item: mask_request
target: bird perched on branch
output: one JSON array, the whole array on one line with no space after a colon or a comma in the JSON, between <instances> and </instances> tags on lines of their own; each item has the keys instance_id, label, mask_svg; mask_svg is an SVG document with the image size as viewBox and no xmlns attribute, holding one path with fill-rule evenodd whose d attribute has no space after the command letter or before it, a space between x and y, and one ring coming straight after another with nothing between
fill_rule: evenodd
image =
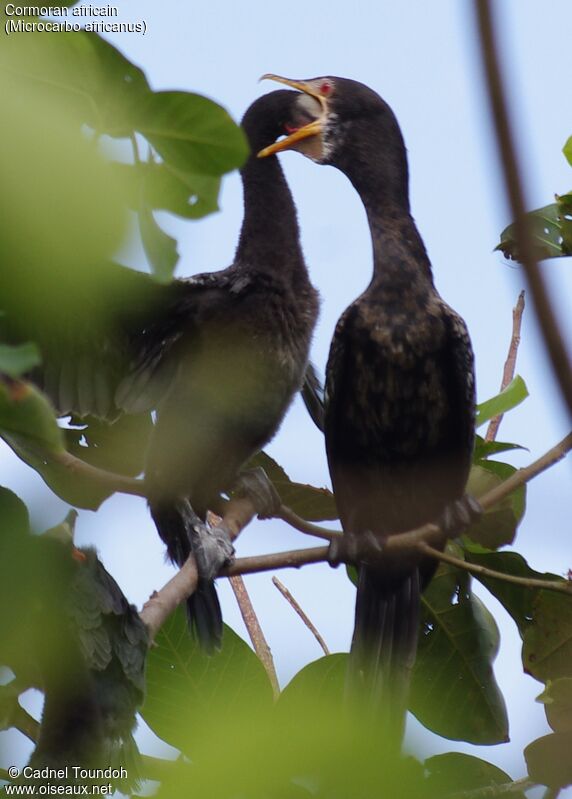
<instances>
[{"instance_id":1,"label":"bird perched on branch","mask_svg":"<svg viewBox=\"0 0 572 799\"><path fill-rule=\"evenodd\" d=\"M232 556L231 542L205 524L207 509L215 509L220 494L233 488L246 462L274 436L296 392L302 388L318 306L318 294L311 285L300 244L296 208L277 158L257 159L255 153L281 134L296 96L283 89L259 98L248 109L242 122L252 153L240 172L244 189L244 218L233 265L219 272L202 274L162 286L135 272L110 265L101 274L110 274L115 291L81 297L95 307L101 335L58 311L49 318L53 344L45 329L50 310L39 301L40 313L24 314L29 295L15 297L9 282L2 296L8 340L38 340L45 360L38 378L60 412L105 417L156 409L157 416L146 456L145 480L151 513L172 561L181 566L193 550L199 570L199 588L188 602L189 614L201 644L210 652L221 644L222 618L213 580L222 565ZM77 317L86 311L71 299L68 307Z\"/></svg>"},{"instance_id":2,"label":"bird perched on branch","mask_svg":"<svg viewBox=\"0 0 572 799\"><path fill-rule=\"evenodd\" d=\"M358 549L359 540L372 537L382 545L386 537L443 519L449 528L478 512L476 504L464 495L473 449L475 399L473 353L464 320L443 301L435 288L430 261L410 211L406 152L400 128L390 107L372 89L355 81L331 76L300 81L268 76L302 92L287 127L290 135L259 153L262 157L287 149L297 149L317 162L335 166L347 175L364 203L372 238L374 261L373 276L366 290L345 310L336 327L327 364L325 430L328 461L348 554ZM401 738L406 710L408 679L416 654L420 595L435 570L435 560L410 555L383 559L376 566L360 563L349 685L361 689L390 732Z\"/></svg>"}]
</instances>

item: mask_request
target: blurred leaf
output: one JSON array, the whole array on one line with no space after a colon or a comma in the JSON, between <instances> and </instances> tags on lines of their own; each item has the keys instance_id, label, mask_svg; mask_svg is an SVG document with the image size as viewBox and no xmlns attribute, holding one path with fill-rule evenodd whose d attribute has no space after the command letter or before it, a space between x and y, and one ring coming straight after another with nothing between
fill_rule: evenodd
<instances>
[{"instance_id":1,"label":"blurred leaf","mask_svg":"<svg viewBox=\"0 0 572 799\"><path fill-rule=\"evenodd\" d=\"M532 622L524 634L523 659L525 671L542 682L572 676L572 602L570 597L553 591L541 591L534 597Z\"/></svg>"},{"instance_id":2,"label":"blurred leaf","mask_svg":"<svg viewBox=\"0 0 572 799\"><path fill-rule=\"evenodd\" d=\"M528 390L524 381L519 375L513 378L508 386L495 396L477 405L476 418L476 427L478 428L495 416L506 413L524 401L528 395Z\"/></svg>"},{"instance_id":3,"label":"blurred leaf","mask_svg":"<svg viewBox=\"0 0 572 799\"><path fill-rule=\"evenodd\" d=\"M293 510L296 514L309 521L332 520L338 519L338 515L333 495L328 489L316 487L291 481L282 467L265 452L261 452L249 461L249 466L256 467L262 467L278 492L283 504Z\"/></svg>"},{"instance_id":4,"label":"blurred leaf","mask_svg":"<svg viewBox=\"0 0 572 799\"><path fill-rule=\"evenodd\" d=\"M525 748L524 754L529 774L532 780L555 789L572 784L572 759L569 755L572 751L572 732L554 733L535 740Z\"/></svg>"},{"instance_id":5,"label":"blurred leaf","mask_svg":"<svg viewBox=\"0 0 572 799\"><path fill-rule=\"evenodd\" d=\"M132 118L137 108L151 92L144 73L121 54L115 47L95 33L81 31L62 34L28 33L24 36L14 36L4 42L3 53L0 57L0 67L6 67L17 74L19 79L28 81L31 88L40 90L47 101L57 104L63 103L78 116L79 120L100 133L106 133L112 136L129 136L133 130Z\"/></svg>"},{"instance_id":6,"label":"blurred leaf","mask_svg":"<svg viewBox=\"0 0 572 799\"><path fill-rule=\"evenodd\" d=\"M135 126L151 143L166 163L184 173L218 176L241 166L248 154L248 147L244 133L223 108L212 101L199 95L178 91L166 91L151 94L139 109Z\"/></svg>"},{"instance_id":7,"label":"blurred leaf","mask_svg":"<svg viewBox=\"0 0 572 799\"><path fill-rule=\"evenodd\" d=\"M567 140L563 148L563 152L569 164L572 166L572 135Z\"/></svg>"},{"instance_id":8,"label":"blurred leaf","mask_svg":"<svg viewBox=\"0 0 572 799\"><path fill-rule=\"evenodd\" d=\"M3 373L13 378L16 378L29 371L41 362L41 356L35 344L31 343L25 343L20 345L12 346L4 344L0 344L0 373Z\"/></svg>"},{"instance_id":9,"label":"blurred leaf","mask_svg":"<svg viewBox=\"0 0 572 799\"><path fill-rule=\"evenodd\" d=\"M204 733L205 720L213 713L213 708L224 707L224 715L218 721L220 736L224 735L226 721L232 717L240 718L247 708L255 717L272 706L272 692L269 680L259 659L248 645L228 627L224 628L222 652L209 656L203 653L189 631L184 609L180 606L169 618L158 634L154 646L150 649L147 662L147 695L141 714L146 722L156 734L168 743L191 755Z\"/></svg>"},{"instance_id":10,"label":"blurred leaf","mask_svg":"<svg viewBox=\"0 0 572 799\"><path fill-rule=\"evenodd\" d=\"M312 679L304 687L300 684L294 712L280 711L280 699L274 712L258 715L248 708L240 715L227 711L223 699L213 696L208 713L201 718L202 734L198 737L189 763L176 762L171 779L167 777L157 795L160 799L176 799L193 796L215 799L308 799L312 797L319 799L371 799L375 797L398 797L402 799L437 799L437 794L428 790L421 765L411 757L401 758L388 751L381 736L372 726L328 703L326 694L315 697ZM221 746L223 750L224 765L221 767Z\"/></svg>"},{"instance_id":11,"label":"blurred leaf","mask_svg":"<svg viewBox=\"0 0 572 799\"><path fill-rule=\"evenodd\" d=\"M341 708L343 703L345 679L348 657L346 653L337 653L320 658L308 664L297 673L283 690L278 699L277 710L294 718L304 714L308 698L310 695L316 706L323 706L332 709L336 707Z\"/></svg>"},{"instance_id":12,"label":"blurred leaf","mask_svg":"<svg viewBox=\"0 0 572 799\"><path fill-rule=\"evenodd\" d=\"M498 651L499 635L495 620L484 605L471 591L468 575L442 563L422 598L421 625L418 654L413 672L410 708L424 726L442 736L478 744L493 744L508 741L508 722L504 700L495 680L491 665Z\"/></svg>"},{"instance_id":13,"label":"blurred leaf","mask_svg":"<svg viewBox=\"0 0 572 799\"><path fill-rule=\"evenodd\" d=\"M513 542L519 524L525 512L526 494L526 486L524 485L516 489L493 507L485 511L481 518L467 529L465 535L488 549L495 549ZM467 493L477 498L499 485L516 471L514 467L508 464L495 461L482 460L477 464L472 465L467 486Z\"/></svg>"},{"instance_id":14,"label":"blurred leaf","mask_svg":"<svg viewBox=\"0 0 572 799\"><path fill-rule=\"evenodd\" d=\"M78 124L66 105L47 102L46 97L26 84L21 84L0 69L0 90L3 101L3 121L0 130L0 168L3 190L0 200L0 255L3 266L0 275L0 307L7 312L15 304L27 318L44 317L56 306L63 325L61 297L69 285L93 284L97 269L119 245L124 231L125 209L121 201L121 190L108 165L82 134ZM72 317L87 311L71 304L66 310Z\"/></svg>"},{"instance_id":15,"label":"blurred leaf","mask_svg":"<svg viewBox=\"0 0 572 799\"><path fill-rule=\"evenodd\" d=\"M157 280L163 283L168 283L172 277L179 258L176 240L163 231L157 223L150 208L146 206L141 206L138 212L138 216L141 238L147 259Z\"/></svg>"},{"instance_id":16,"label":"blurred leaf","mask_svg":"<svg viewBox=\"0 0 572 799\"><path fill-rule=\"evenodd\" d=\"M514 620L522 637L532 622L534 604L538 590L481 575L474 575L475 579L482 583L501 603ZM474 563L499 572L530 579L555 580L562 579L555 575L537 572L530 568L525 559L516 552L499 552L489 551L473 545L468 540L464 545L464 557L470 563Z\"/></svg>"},{"instance_id":17,"label":"blurred leaf","mask_svg":"<svg viewBox=\"0 0 572 799\"><path fill-rule=\"evenodd\" d=\"M537 697L537 701L544 704L547 719L550 726L555 732L572 732L572 677L566 677L553 681L549 680L544 691Z\"/></svg>"},{"instance_id":18,"label":"blurred leaf","mask_svg":"<svg viewBox=\"0 0 572 799\"><path fill-rule=\"evenodd\" d=\"M30 531L30 526L28 510L23 501L12 491L4 487L0 486L0 541L1 541L13 536L17 538L27 535Z\"/></svg>"},{"instance_id":19,"label":"blurred leaf","mask_svg":"<svg viewBox=\"0 0 572 799\"><path fill-rule=\"evenodd\" d=\"M140 206L142 200L151 209L165 210L188 219L198 219L218 210L218 198L221 178L182 172L177 170L167 164L149 161L132 164L115 163L114 167L128 189L130 206L136 211Z\"/></svg>"},{"instance_id":20,"label":"blurred leaf","mask_svg":"<svg viewBox=\"0 0 572 799\"><path fill-rule=\"evenodd\" d=\"M429 774L428 783L438 795L444 796L453 792L457 793L473 791L480 789L493 788L493 786L507 785L513 782L512 778L505 772L496 766L482 759L463 753L452 752L431 757L426 760L424 765ZM525 795L520 791L510 792L511 799L526 799ZM491 789L491 796L495 795Z\"/></svg>"},{"instance_id":21,"label":"blurred leaf","mask_svg":"<svg viewBox=\"0 0 572 799\"><path fill-rule=\"evenodd\" d=\"M556 195L556 203L534 210L526 215L532 232L536 258L543 259L566 256L572 254L572 192L561 196ZM501 232L500 242L495 249L502 251L505 257L519 261L518 245L515 238L515 226L511 224Z\"/></svg>"},{"instance_id":22,"label":"blurred leaf","mask_svg":"<svg viewBox=\"0 0 572 799\"><path fill-rule=\"evenodd\" d=\"M520 445L512 443L493 441L487 441L482 437L477 434L475 438L474 461L477 462L487 458L491 455L497 454L508 451L517 450L525 450L526 448Z\"/></svg>"},{"instance_id":23,"label":"blurred leaf","mask_svg":"<svg viewBox=\"0 0 572 799\"><path fill-rule=\"evenodd\" d=\"M31 384L23 381L7 382L0 382L0 433L17 453L20 448L39 447L47 453L60 453L64 451L63 436L55 418L54 411L47 399Z\"/></svg>"},{"instance_id":24,"label":"blurred leaf","mask_svg":"<svg viewBox=\"0 0 572 799\"><path fill-rule=\"evenodd\" d=\"M153 427L152 419L149 413L123 415L111 423L90 417L79 420L72 417L71 424L76 426L64 430L68 452L88 463L101 469L129 476L136 476L144 471L147 446Z\"/></svg>"}]
</instances>

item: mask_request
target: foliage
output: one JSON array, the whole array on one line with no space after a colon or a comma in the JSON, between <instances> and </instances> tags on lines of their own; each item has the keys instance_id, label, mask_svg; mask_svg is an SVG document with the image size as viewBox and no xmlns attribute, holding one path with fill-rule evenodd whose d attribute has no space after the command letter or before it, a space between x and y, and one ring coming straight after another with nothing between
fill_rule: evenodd
<instances>
[{"instance_id":1,"label":"foliage","mask_svg":"<svg viewBox=\"0 0 572 799\"><path fill-rule=\"evenodd\" d=\"M11 37L0 50L0 80L6 121L0 132L0 167L3 177L3 198L0 202L1 298L8 298L31 317L53 305L54 325L83 316L103 330L108 323L102 286L110 286L109 264L123 237L129 213L134 211L154 280L168 283L178 260L176 241L161 229L154 214L161 210L192 221L215 211L222 174L239 167L247 154L243 133L218 104L184 91L154 92L143 72L103 39L84 32L71 35ZM258 656L227 626L221 653L207 658L188 634L182 609L169 617L148 654L146 698L140 714L157 735L183 755L174 763L165 763L158 796L261 797L435 797L512 782L510 776L483 760L453 752L424 760L390 757L378 730L352 717L343 703L346 654L329 655L303 668L273 703L270 683ZM497 624L463 569L441 564L423 599L418 658L413 674L411 709L424 726L443 737L485 745L509 740L506 707L492 668L500 644ZM31 379L40 359L36 342L14 344L18 334L0 316L0 433L19 457L39 472L54 492L76 507L96 509L112 491L65 467L60 456L70 453L96 468L129 476L141 474L152 421L149 412L103 420L72 416L65 428L58 424L52 405ZM32 536L26 507L8 488L0 488L0 665L10 666L15 678L0 690L0 730L25 724L17 698L31 685L41 685L35 652L57 655L58 643L37 623L39 606L51 607L68 575L64 569L45 570L45 553ZM523 640L522 668L546 686L541 696L553 734L532 742L525 753L531 778L556 787L571 781L568 753L572 726L572 610L568 596L480 575L476 579L507 609ZM517 552L497 550L513 542L525 510L526 491L520 487L470 528L449 550L464 561L513 576L554 581L562 578L535 572ZM338 518L332 493L325 488L296 483L268 454L260 453L253 464L264 467L283 503L309 522ZM477 438L469 488L476 496L506 480L516 469L496 457L520 446ZM570 194L535 213L539 245L549 254L567 254L570 243ZM478 425L517 407L528 395L524 381L518 376L502 393L478 405ZM113 160L110 140L123 140L131 147L130 161ZM517 257L510 227L499 246L508 256ZM23 219L32 227L32 235L22 235Z\"/></svg>"},{"instance_id":2,"label":"foliage","mask_svg":"<svg viewBox=\"0 0 572 799\"><path fill-rule=\"evenodd\" d=\"M556 202L528 213L527 218L533 238L536 258L545 259L572 255L572 191L562 195L555 194ZM502 251L506 258L520 260L517 242L515 236L515 225L511 224L501 232L500 242L495 249ZM569 164L572 165L572 135L564 145L563 152Z\"/></svg>"}]
</instances>

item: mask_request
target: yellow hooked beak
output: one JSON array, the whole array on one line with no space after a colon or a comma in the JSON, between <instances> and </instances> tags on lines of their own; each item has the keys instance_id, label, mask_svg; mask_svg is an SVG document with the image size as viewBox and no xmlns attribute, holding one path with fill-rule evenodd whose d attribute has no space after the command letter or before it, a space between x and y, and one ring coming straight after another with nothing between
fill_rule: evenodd
<instances>
[{"instance_id":1,"label":"yellow hooked beak","mask_svg":"<svg viewBox=\"0 0 572 799\"><path fill-rule=\"evenodd\" d=\"M303 81L291 79L268 73L262 76L259 80L269 79L286 85L303 93L312 97L318 101L322 109L322 115L308 124L303 126L296 130L285 138L281 139L258 152L257 157L262 158L272 155L279 152L294 148L297 143L311 137L320 135L324 128L324 122L328 113L328 106L327 99L309 83Z\"/></svg>"}]
</instances>

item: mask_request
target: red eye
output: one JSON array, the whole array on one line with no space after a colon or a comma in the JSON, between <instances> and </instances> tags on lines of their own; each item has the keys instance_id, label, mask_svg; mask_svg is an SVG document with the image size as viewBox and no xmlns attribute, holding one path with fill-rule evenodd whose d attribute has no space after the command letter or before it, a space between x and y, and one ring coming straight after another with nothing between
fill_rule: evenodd
<instances>
[{"instance_id":1,"label":"red eye","mask_svg":"<svg viewBox=\"0 0 572 799\"><path fill-rule=\"evenodd\" d=\"M326 96L330 94L332 90L332 86L328 81L324 81L321 85L320 88L320 92L321 94Z\"/></svg>"}]
</instances>

